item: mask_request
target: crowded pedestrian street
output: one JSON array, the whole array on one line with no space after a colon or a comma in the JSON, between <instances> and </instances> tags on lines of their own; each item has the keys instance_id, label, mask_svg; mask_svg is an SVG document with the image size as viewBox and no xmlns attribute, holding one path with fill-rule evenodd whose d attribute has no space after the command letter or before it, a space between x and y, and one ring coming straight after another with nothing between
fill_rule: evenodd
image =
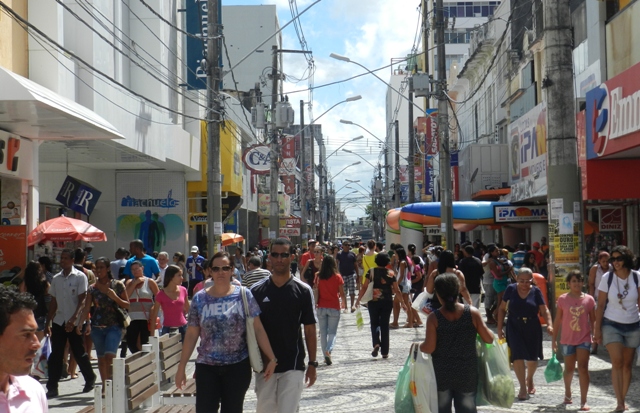
<instances>
[{"instance_id":1,"label":"crowded pedestrian street","mask_svg":"<svg viewBox=\"0 0 640 413\"><path fill-rule=\"evenodd\" d=\"M424 328L402 328L390 331L390 358L371 358L371 342L367 311L363 311L365 325L362 330L357 330L355 314L342 314L335 347L332 354L333 364L327 367L323 362L318 349L319 368L317 381L312 387L303 389L300 412L344 413L394 413L395 387L398 374L406 359L411 343L424 340ZM562 380L547 384L544 378L544 369L551 354L550 337L545 334L543 343L545 357L534 377L536 394L526 401L515 400L511 409L488 406L477 407L479 412L554 412L577 411L579 407L577 401L568 405L563 404L564 387ZM606 350L602 346L596 355L591 355L589 368L591 377L588 400L592 412L612 412L616 406L610 376L611 368ZM50 411L54 413L74 413L93 402L93 393L81 393L76 380L64 379L59 386L61 397L49 401ZM628 412L640 412L640 367L636 367L634 362L633 377L627 398ZM253 381L245 398L244 413L254 413L256 398ZM189 377L194 369L195 352L189 363L187 373ZM578 395L577 373L573 381L574 390ZM92 361L96 371L96 362ZM514 383L516 378L512 371Z\"/></svg>"}]
</instances>

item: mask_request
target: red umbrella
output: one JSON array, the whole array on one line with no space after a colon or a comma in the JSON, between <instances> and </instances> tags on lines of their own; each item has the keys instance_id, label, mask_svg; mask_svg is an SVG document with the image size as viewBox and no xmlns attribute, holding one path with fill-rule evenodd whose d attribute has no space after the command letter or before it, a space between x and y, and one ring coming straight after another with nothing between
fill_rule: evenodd
<instances>
[{"instance_id":1,"label":"red umbrella","mask_svg":"<svg viewBox=\"0 0 640 413\"><path fill-rule=\"evenodd\" d=\"M105 233L87 222L63 216L62 216L45 221L42 223L31 232L28 237L28 245L31 246L44 241L65 242L83 240L89 242L107 241Z\"/></svg>"}]
</instances>

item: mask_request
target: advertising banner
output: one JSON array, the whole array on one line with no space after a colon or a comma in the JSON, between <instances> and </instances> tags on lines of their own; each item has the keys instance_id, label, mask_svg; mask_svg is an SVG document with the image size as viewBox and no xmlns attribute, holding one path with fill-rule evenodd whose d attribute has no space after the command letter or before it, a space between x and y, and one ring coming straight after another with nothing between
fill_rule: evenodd
<instances>
[{"instance_id":1,"label":"advertising banner","mask_svg":"<svg viewBox=\"0 0 640 413\"><path fill-rule=\"evenodd\" d=\"M286 227L288 228L279 228L279 236L284 236L288 237L295 236L300 236L301 234L301 229L299 228L290 228Z\"/></svg>"},{"instance_id":2,"label":"advertising banner","mask_svg":"<svg viewBox=\"0 0 640 413\"><path fill-rule=\"evenodd\" d=\"M90 185L71 176L67 176L56 198L57 201L68 208L74 211L85 215L90 216L98 201L101 195L101 191L98 190Z\"/></svg>"},{"instance_id":3,"label":"advertising banner","mask_svg":"<svg viewBox=\"0 0 640 413\"><path fill-rule=\"evenodd\" d=\"M426 151L425 151L427 155L436 155L439 151L439 141L437 123L437 110L428 110L427 112L430 116L427 117L426 126L425 143Z\"/></svg>"},{"instance_id":4,"label":"advertising banner","mask_svg":"<svg viewBox=\"0 0 640 413\"><path fill-rule=\"evenodd\" d=\"M14 225L10 226L0 226L0 284L10 285L11 281L21 270L25 268L27 261L27 227L24 225Z\"/></svg>"},{"instance_id":5,"label":"advertising banner","mask_svg":"<svg viewBox=\"0 0 640 413\"><path fill-rule=\"evenodd\" d=\"M165 173L161 172L143 173L129 173L124 172L116 174L116 244L120 246L128 246L130 241L140 238L149 254L155 251L185 251L186 247L184 234L187 229L185 225L187 203L185 199L185 181L183 173Z\"/></svg>"},{"instance_id":6,"label":"advertising banner","mask_svg":"<svg viewBox=\"0 0 640 413\"><path fill-rule=\"evenodd\" d=\"M259 194L258 205L258 215L262 217L270 217L270 194ZM290 197L285 194L278 194L279 216L283 218L288 218L290 215Z\"/></svg>"},{"instance_id":7,"label":"advertising banner","mask_svg":"<svg viewBox=\"0 0 640 413\"><path fill-rule=\"evenodd\" d=\"M548 218L547 205L518 205L516 206L494 206L494 219L496 223L517 222L547 222Z\"/></svg>"},{"instance_id":8,"label":"advertising banner","mask_svg":"<svg viewBox=\"0 0 640 413\"><path fill-rule=\"evenodd\" d=\"M603 232L616 231L616 232L623 231L623 212L621 207L605 208L604 207L599 209L600 213L599 232Z\"/></svg>"},{"instance_id":9,"label":"advertising banner","mask_svg":"<svg viewBox=\"0 0 640 413\"><path fill-rule=\"evenodd\" d=\"M285 176L281 176L281 181L283 182L284 186L284 191L287 195L291 195L295 194L295 184L296 180L294 175L283 175Z\"/></svg>"},{"instance_id":10,"label":"advertising banner","mask_svg":"<svg viewBox=\"0 0 640 413\"><path fill-rule=\"evenodd\" d=\"M206 51L206 39L208 36L208 4L207 0L189 0L185 2L186 4L186 31L197 37L186 36L187 62L187 86L189 90L198 89L206 89L206 73L201 63L205 57Z\"/></svg>"},{"instance_id":11,"label":"advertising banner","mask_svg":"<svg viewBox=\"0 0 640 413\"><path fill-rule=\"evenodd\" d=\"M27 180L33 179L33 167L32 169L33 159L32 154L33 148L33 144L30 140L23 139L18 136L0 130L0 175L16 177Z\"/></svg>"}]
</instances>

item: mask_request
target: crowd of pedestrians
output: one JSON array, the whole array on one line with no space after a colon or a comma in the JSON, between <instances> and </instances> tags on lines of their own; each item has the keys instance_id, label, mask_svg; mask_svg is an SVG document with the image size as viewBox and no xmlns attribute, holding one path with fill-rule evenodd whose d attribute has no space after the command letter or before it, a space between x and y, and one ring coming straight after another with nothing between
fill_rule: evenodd
<instances>
[{"instance_id":1,"label":"crowd of pedestrians","mask_svg":"<svg viewBox=\"0 0 640 413\"><path fill-rule=\"evenodd\" d=\"M545 296L546 239L529 247L521 242L514 251L495 244L483 245L480 241L455 246L453 251L426 244L420 252L415 244L389 246L370 240L364 246L347 242L327 246L309 239L307 251L285 239L276 239L266 251L253 248L245 254L239 246L232 255L222 251L207 260L194 245L187 259L181 252L174 253L172 266L167 252L148 255L141 240L132 240L128 249L118 248L113 261L103 257L87 262L85 250L62 250L59 272L53 276L50 261L28 263L17 293L0 286L0 296L10 305L0 317L0 357L7 352L5 332L20 327L33 334L21 351L33 354L46 334L51 340L46 398L58 397L58 383L66 374L74 374L76 363L84 379L83 392L92 391L97 379L88 357L95 348L101 382L110 378L113 357L138 352L153 334L181 333L184 348L175 382L180 387L186 385L186 365L198 343L196 365L196 411L240 412L252 378L246 331L249 318L265 360L263 371L256 375L257 412L295 412L304 387L313 385L316 379L318 335L324 364L331 366L341 313L353 313L361 307L364 295L371 294L365 305L370 317L371 357L388 358L390 329L426 327L422 351L432 353L440 411L474 412L477 383L476 334L487 344L495 340L487 325L497 325L497 339L506 338L519 390L517 398L524 401L537 394L533 379L542 356L543 325L553 338L553 352L562 351L565 360L563 404L574 403L571 382L577 364L581 411L588 411L589 357L603 344L612 358L611 378L617 402L616 411L625 411L635 351L640 344L640 319L638 315L639 277L632 252L622 245L599 253L587 277L576 270L565 277L571 291L558 297L556 318L552 321ZM26 367L0 359L0 386L34 386L29 380L13 378L24 373ZM429 299L428 316L412 307L412 303L425 291ZM35 391L32 403L41 403L45 396ZM485 318L478 310L484 294ZM407 319L400 325L402 312Z\"/></svg>"}]
</instances>

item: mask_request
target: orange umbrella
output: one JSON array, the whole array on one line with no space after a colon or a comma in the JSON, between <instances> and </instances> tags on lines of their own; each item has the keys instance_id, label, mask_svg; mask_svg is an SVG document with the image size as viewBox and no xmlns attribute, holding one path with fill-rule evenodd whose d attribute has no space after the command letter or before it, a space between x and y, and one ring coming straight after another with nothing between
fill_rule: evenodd
<instances>
[{"instance_id":1,"label":"orange umbrella","mask_svg":"<svg viewBox=\"0 0 640 413\"><path fill-rule=\"evenodd\" d=\"M62 216L45 221L38 226L28 235L28 245L31 246L44 241L66 242L83 240L89 242L107 241L107 237L103 231L84 221Z\"/></svg>"},{"instance_id":2,"label":"orange umbrella","mask_svg":"<svg viewBox=\"0 0 640 413\"><path fill-rule=\"evenodd\" d=\"M222 246L228 246L235 243L242 242L244 241L244 237L241 235L234 233L223 233L221 239L222 237Z\"/></svg>"}]
</instances>

